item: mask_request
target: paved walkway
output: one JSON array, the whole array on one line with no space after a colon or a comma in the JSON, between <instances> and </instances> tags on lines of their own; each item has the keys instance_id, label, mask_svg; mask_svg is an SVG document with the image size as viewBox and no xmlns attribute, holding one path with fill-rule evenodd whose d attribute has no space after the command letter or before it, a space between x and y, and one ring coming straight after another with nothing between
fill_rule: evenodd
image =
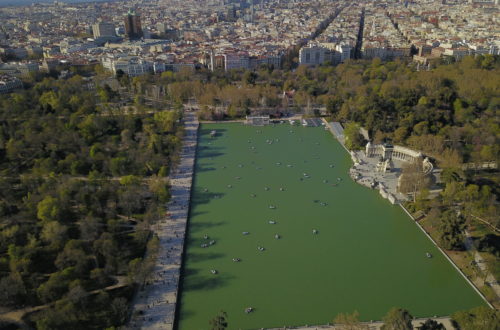
<instances>
[{"instance_id":1,"label":"paved walkway","mask_svg":"<svg viewBox=\"0 0 500 330\"><path fill-rule=\"evenodd\" d=\"M323 325L321 326L316 326L294 327L281 328L269 329L270 330L284 330L288 329L299 330L321 330L325 329L332 330L346 330L345 326L339 325ZM432 317L432 319L444 325L446 330L454 330L454 328L449 317ZM384 322L378 321L374 322L364 322L360 324L368 330L380 330ZM412 324L415 329L423 324L428 318L422 318L418 319L413 319Z\"/></svg>"},{"instance_id":2,"label":"paved walkway","mask_svg":"<svg viewBox=\"0 0 500 330\"><path fill-rule=\"evenodd\" d=\"M143 290L139 292L135 302L132 318L129 324L129 329L158 329L167 330L173 328L176 307L185 233L188 214L197 140L197 134L199 123L195 113L185 112L185 134L179 167L170 175L170 187L171 199L167 206L168 213L166 219L161 220L155 227L154 231L158 236L160 245L157 263Z\"/></svg>"}]
</instances>

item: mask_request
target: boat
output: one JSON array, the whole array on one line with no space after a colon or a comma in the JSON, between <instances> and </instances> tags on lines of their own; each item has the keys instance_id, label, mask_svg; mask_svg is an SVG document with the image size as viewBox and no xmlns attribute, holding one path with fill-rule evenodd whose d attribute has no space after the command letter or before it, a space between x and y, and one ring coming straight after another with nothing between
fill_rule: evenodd
<instances>
[{"instance_id":1,"label":"boat","mask_svg":"<svg viewBox=\"0 0 500 330\"><path fill-rule=\"evenodd\" d=\"M218 272L216 271L218 270L212 269L209 271L213 274L217 274Z\"/></svg>"},{"instance_id":2,"label":"boat","mask_svg":"<svg viewBox=\"0 0 500 330\"><path fill-rule=\"evenodd\" d=\"M247 314L252 312L253 310L253 308L252 307L248 307L245 309L245 313L247 313Z\"/></svg>"},{"instance_id":3,"label":"boat","mask_svg":"<svg viewBox=\"0 0 500 330\"><path fill-rule=\"evenodd\" d=\"M280 187L280 191L284 191L284 188Z\"/></svg>"},{"instance_id":4,"label":"boat","mask_svg":"<svg viewBox=\"0 0 500 330\"><path fill-rule=\"evenodd\" d=\"M432 253L431 255L428 251L426 254L427 258L432 258Z\"/></svg>"},{"instance_id":5,"label":"boat","mask_svg":"<svg viewBox=\"0 0 500 330\"><path fill-rule=\"evenodd\" d=\"M201 247L204 248L208 247L208 244L201 244Z\"/></svg>"},{"instance_id":6,"label":"boat","mask_svg":"<svg viewBox=\"0 0 500 330\"><path fill-rule=\"evenodd\" d=\"M250 233L245 231L241 233L244 235L248 235Z\"/></svg>"},{"instance_id":7,"label":"boat","mask_svg":"<svg viewBox=\"0 0 500 330\"><path fill-rule=\"evenodd\" d=\"M312 232L313 234L317 234L319 232L315 229L313 229Z\"/></svg>"},{"instance_id":8,"label":"boat","mask_svg":"<svg viewBox=\"0 0 500 330\"><path fill-rule=\"evenodd\" d=\"M274 209L277 208L273 205L270 205L269 207L270 209Z\"/></svg>"},{"instance_id":9,"label":"boat","mask_svg":"<svg viewBox=\"0 0 500 330\"><path fill-rule=\"evenodd\" d=\"M232 188L232 185L230 184L226 186L229 188Z\"/></svg>"},{"instance_id":10,"label":"boat","mask_svg":"<svg viewBox=\"0 0 500 330\"><path fill-rule=\"evenodd\" d=\"M256 248L260 251L264 251L266 249L263 247L259 246Z\"/></svg>"},{"instance_id":11,"label":"boat","mask_svg":"<svg viewBox=\"0 0 500 330\"><path fill-rule=\"evenodd\" d=\"M279 162L277 162L276 165L278 165L278 166L282 164Z\"/></svg>"},{"instance_id":12,"label":"boat","mask_svg":"<svg viewBox=\"0 0 500 330\"><path fill-rule=\"evenodd\" d=\"M211 240L209 243L209 245L213 245L217 242L215 240Z\"/></svg>"},{"instance_id":13,"label":"boat","mask_svg":"<svg viewBox=\"0 0 500 330\"><path fill-rule=\"evenodd\" d=\"M239 258L233 258L232 261L234 262L238 262L242 260Z\"/></svg>"},{"instance_id":14,"label":"boat","mask_svg":"<svg viewBox=\"0 0 500 330\"><path fill-rule=\"evenodd\" d=\"M267 191L270 189L267 187L263 188Z\"/></svg>"},{"instance_id":15,"label":"boat","mask_svg":"<svg viewBox=\"0 0 500 330\"><path fill-rule=\"evenodd\" d=\"M269 224L276 224L276 221L272 220L269 220Z\"/></svg>"},{"instance_id":16,"label":"boat","mask_svg":"<svg viewBox=\"0 0 500 330\"><path fill-rule=\"evenodd\" d=\"M249 195L252 197L256 197L256 195L254 194Z\"/></svg>"},{"instance_id":17,"label":"boat","mask_svg":"<svg viewBox=\"0 0 500 330\"><path fill-rule=\"evenodd\" d=\"M275 239L280 239L280 235L276 234L275 233L275 237L274 235Z\"/></svg>"},{"instance_id":18,"label":"boat","mask_svg":"<svg viewBox=\"0 0 500 330\"><path fill-rule=\"evenodd\" d=\"M335 166L332 164L330 164L329 167L332 168Z\"/></svg>"},{"instance_id":19,"label":"boat","mask_svg":"<svg viewBox=\"0 0 500 330\"><path fill-rule=\"evenodd\" d=\"M206 233L204 236L204 239L208 239L209 237Z\"/></svg>"}]
</instances>

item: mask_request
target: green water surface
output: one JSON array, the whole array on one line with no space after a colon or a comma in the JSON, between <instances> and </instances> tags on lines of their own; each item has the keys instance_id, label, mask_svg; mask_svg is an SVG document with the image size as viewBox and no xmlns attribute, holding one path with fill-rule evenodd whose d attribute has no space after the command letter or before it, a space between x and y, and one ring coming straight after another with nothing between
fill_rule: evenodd
<instances>
[{"instance_id":1,"label":"green water surface","mask_svg":"<svg viewBox=\"0 0 500 330\"><path fill-rule=\"evenodd\" d=\"M200 127L200 133L182 283L178 328L188 330L209 329L208 321L221 310L227 312L230 329L247 329L329 323L338 313L358 311L362 320L379 320L393 306L406 308L416 317L448 315L458 310L467 309L485 304L481 298L418 228L399 206L393 206L374 191L354 183L347 175L351 162L347 153L327 130L320 128L293 127L285 124L259 128L233 124L207 124ZM214 239L215 245L203 249L200 245ZM210 137L211 129L219 132L215 138ZM254 307L254 312L245 314L246 307ZM426 252L432 253L433 258L426 258ZM217 269L217 275L211 274L210 269ZM242 262L233 262L232 258L240 258ZM265 247L265 251L258 251L257 246ZM268 224L271 219L277 224Z\"/></svg>"}]
</instances>

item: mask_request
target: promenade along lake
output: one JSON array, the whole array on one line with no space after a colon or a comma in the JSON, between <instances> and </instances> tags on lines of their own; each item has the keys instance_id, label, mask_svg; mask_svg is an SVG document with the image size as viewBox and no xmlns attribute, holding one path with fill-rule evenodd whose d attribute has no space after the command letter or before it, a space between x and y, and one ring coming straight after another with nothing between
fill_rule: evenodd
<instances>
[{"instance_id":1,"label":"promenade along lake","mask_svg":"<svg viewBox=\"0 0 500 330\"><path fill-rule=\"evenodd\" d=\"M399 206L393 206L374 191L356 184L349 177L350 157L330 133L322 128L293 127L286 124L263 127L244 126L240 124L206 124L201 126L189 223L177 328L188 330L208 329L210 320L221 310L227 312L230 329L249 329L330 323L338 313L358 311L362 320L380 320L390 308L396 306L408 309L414 317L440 316L486 304ZM244 313L247 306L255 309L250 313ZM214 138L209 134L212 130L218 131ZM428 251L433 258L425 257Z\"/></svg>"}]
</instances>

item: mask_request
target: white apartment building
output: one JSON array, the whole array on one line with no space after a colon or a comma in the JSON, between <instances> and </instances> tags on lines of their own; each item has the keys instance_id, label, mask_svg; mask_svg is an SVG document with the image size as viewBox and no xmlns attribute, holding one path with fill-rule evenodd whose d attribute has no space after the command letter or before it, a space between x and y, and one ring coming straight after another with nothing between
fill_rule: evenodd
<instances>
[{"instance_id":1,"label":"white apartment building","mask_svg":"<svg viewBox=\"0 0 500 330\"><path fill-rule=\"evenodd\" d=\"M351 58L351 55L352 47L348 45L344 44L337 44L335 49L336 49L337 52L340 53L340 62L344 63L343 62Z\"/></svg>"},{"instance_id":2,"label":"white apartment building","mask_svg":"<svg viewBox=\"0 0 500 330\"><path fill-rule=\"evenodd\" d=\"M126 56L124 57L115 58L113 57L106 57L102 58L102 64L104 68L109 70L115 74L120 70L128 75L132 77L141 75L153 72L154 66L153 62L151 62L135 57ZM161 69L158 65L157 69Z\"/></svg>"},{"instance_id":3,"label":"white apartment building","mask_svg":"<svg viewBox=\"0 0 500 330\"><path fill-rule=\"evenodd\" d=\"M331 50L325 47L318 46L314 45L307 45L309 46L302 47L299 52L299 63L302 65L319 65L331 60L332 59Z\"/></svg>"},{"instance_id":4,"label":"white apartment building","mask_svg":"<svg viewBox=\"0 0 500 330\"><path fill-rule=\"evenodd\" d=\"M92 27L93 35L95 39L103 37L112 37L116 36L115 26L113 24L104 22L99 22L101 23L93 24Z\"/></svg>"}]
</instances>

